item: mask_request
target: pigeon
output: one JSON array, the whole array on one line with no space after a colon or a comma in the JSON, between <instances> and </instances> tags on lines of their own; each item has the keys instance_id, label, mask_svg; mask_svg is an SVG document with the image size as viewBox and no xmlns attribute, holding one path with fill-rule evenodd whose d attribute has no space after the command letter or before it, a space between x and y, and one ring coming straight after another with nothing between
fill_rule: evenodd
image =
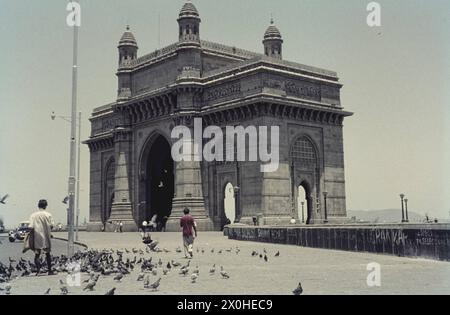
<instances>
[{"instance_id":1,"label":"pigeon","mask_svg":"<svg viewBox=\"0 0 450 315\"><path fill-rule=\"evenodd\" d=\"M150 287L153 291L157 291L160 285L161 278L159 278L156 282L150 285Z\"/></svg>"},{"instance_id":2,"label":"pigeon","mask_svg":"<svg viewBox=\"0 0 450 315\"><path fill-rule=\"evenodd\" d=\"M163 263L161 259L161 257L158 262L158 265L161 266L163 265Z\"/></svg>"},{"instance_id":3,"label":"pigeon","mask_svg":"<svg viewBox=\"0 0 450 315\"><path fill-rule=\"evenodd\" d=\"M196 279L197 280L199 275L197 273L193 273L191 276L191 281L192 283L196 283Z\"/></svg>"},{"instance_id":4,"label":"pigeon","mask_svg":"<svg viewBox=\"0 0 450 315\"><path fill-rule=\"evenodd\" d=\"M225 273L223 266L221 266L221 271L220 273L223 279L229 279L230 277L226 271Z\"/></svg>"},{"instance_id":5,"label":"pigeon","mask_svg":"<svg viewBox=\"0 0 450 315\"><path fill-rule=\"evenodd\" d=\"M169 253L171 251L167 250L169 249L163 248L163 252L165 253Z\"/></svg>"},{"instance_id":6,"label":"pigeon","mask_svg":"<svg viewBox=\"0 0 450 315\"><path fill-rule=\"evenodd\" d=\"M182 251L180 247L179 246L176 250L177 253L181 253Z\"/></svg>"},{"instance_id":7,"label":"pigeon","mask_svg":"<svg viewBox=\"0 0 450 315\"><path fill-rule=\"evenodd\" d=\"M9 196L7 193L5 196L0 199L0 203L2 204L6 204L6 200Z\"/></svg>"},{"instance_id":8,"label":"pigeon","mask_svg":"<svg viewBox=\"0 0 450 315\"><path fill-rule=\"evenodd\" d=\"M268 262L268 259L267 255L264 255L264 258L265 262Z\"/></svg>"},{"instance_id":9,"label":"pigeon","mask_svg":"<svg viewBox=\"0 0 450 315\"><path fill-rule=\"evenodd\" d=\"M62 280L58 281L60 282L60 287L61 295L67 295L69 292L67 288L67 287Z\"/></svg>"},{"instance_id":10,"label":"pigeon","mask_svg":"<svg viewBox=\"0 0 450 315\"><path fill-rule=\"evenodd\" d=\"M5 293L6 295L10 295L11 293L11 289L12 289L11 285L7 284L9 285L6 285L4 289L5 291Z\"/></svg>"},{"instance_id":11,"label":"pigeon","mask_svg":"<svg viewBox=\"0 0 450 315\"><path fill-rule=\"evenodd\" d=\"M171 264L169 263L171 262L168 262L166 267L169 271L172 267Z\"/></svg>"},{"instance_id":12,"label":"pigeon","mask_svg":"<svg viewBox=\"0 0 450 315\"><path fill-rule=\"evenodd\" d=\"M216 271L216 265L214 264L212 268L210 270L210 275L214 275Z\"/></svg>"},{"instance_id":13,"label":"pigeon","mask_svg":"<svg viewBox=\"0 0 450 315\"><path fill-rule=\"evenodd\" d=\"M135 281L141 282L139 281L143 281L145 276L144 273L140 273L138 276L137 280Z\"/></svg>"},{"instance_id":14,"label":"pigeon","mask_svg":"<svg viewBox=\"0 0 450 315\"><path fill-rule=\"evenodd\" d=\"M205 251L202 247L201 253L204 254L205 252Z\"/></svg>"},{"instance_id":15,"label":"pigeon","mask_svg":"<svg viewBox=\"0 0 450 315\"><path fill-rule=\"evenodd\" d=\"M66 196L63 200L62 202L63 204L67 204L70 198L68 197L70 196Z\"/></svg>"},{"instance_id":16,"label":"pigeon","mask_svg":"<svg viewBox=\"0 0 450 315\"><path fill-rule=\"evenodd\" d=\"M275 257L280 257L280 252L278 251L275 255Z\"/></svg>"},{"instance_id":17,"label":"pigeon","mask_svg":"<svg viewBox=\"0 0 450 315\"><path fill-rule=\"evenodd\" d=\"M97 283L96 281L90 281L83 290L84 291L90 290L88 291L93 291Z\"/></svg>"},{"instance_id":18,"label":"pigeon","mask_svg":"<svg viewBox=\"0 0 450 315\"><path fill-rule=\"evenodd\" d=\"M198 275L199 275L199 268L197 265L193 272L194 273Z\"/></svg>"},{"instance_id":19,"label":"pigeon","mask_svg":"<svg viewBox=\"0 0 450 315\"><path fill-rule=\"evenodd\" d=\"M152 275L155 276L157 276L158 275L157 270L158 269L153 269L152 271Z\"/></svg>"},{"instance_id":20,"label":"pigeon","mask_svg":"<svg viewBox=\"0 0 450 315\"><path fill-rule=\"evenodd\" d=\"M115 292L116 288L112 288L112 289L108 291L105 295L107 296L111 296L115 295Z\"/></svg>"},{"instance_id":21,"label":"pigeon","mask_svg":"<svg viewBox=\"0 0 450 315\"><path fill-rule=\"evenodd\" d=\"M45 295L49 295L51 291L51 288L48 288L44 294Z\"/></svg>"},{"instance_id":22,"label":"pigeon","mask_svg":"<svg viewBox=\"0 0 450 315\"><path fill-rule=\"evenodd\" d=\"M301 283L299 283L297 288L294 291L293 289L293 294L297 296L302 295L303 293L303 289Z\"/></svg>"},{"instance_id":23,"label":"pigeon","mask_svg":"<svg viewBox=\"0 0 450 315\"><path fill-rule=\"evenodd\" d=\"M172 262L172 266L177 267L181 266L181 263L175 262L172 260L171 264Z\"/></svg>"},{"instance_id":24,"label":"pigeon","mask_svg":"<svg viewBox=\"0 0 450 315\"><path fill-rule=\"evenodd\" d=\"M120 273L116 276L115 276L113 280L118 281L116 282L121 282L122 278L123 280L124 275L121 273Z\"/></svg>"},{"instance_id":25,"label":"pigeon","mask_svg":"<svg viewBox=\"0 0 450 315\"><path fill-rule=\"evenodd\" d=\"M189 273L189 268L187 267L183 267L180 271L180 273L178 274L185 276Z\"/></svg>"},{"instance_id":26,"label":"pigeon","mask_svg":"<svg viewBox=\"0 0 450 315\"><path fill-rule=\"evenodd\" d=\"M147 276L144 280L144 288L147 289L149 288L150 282L150 277L148 274Z\"/></svg>"},{"instance_id":27,"label":"pigeon","mask_svg":"<svg viewBox=\"0 0 450 315\"><path fill-rule=\"evenodd\" d=\"M163 269L163 275L166 276L169 272L169 270L167 269Z\"/></svg>"}]
</instances>

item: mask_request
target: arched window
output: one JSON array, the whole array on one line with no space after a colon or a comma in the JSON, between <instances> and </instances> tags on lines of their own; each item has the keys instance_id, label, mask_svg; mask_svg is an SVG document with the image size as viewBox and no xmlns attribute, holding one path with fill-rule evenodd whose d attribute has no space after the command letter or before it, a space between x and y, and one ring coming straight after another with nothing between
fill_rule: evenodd
<instances>
[{"instance_id":1,"label":"arched window","mask_svg":"<svg viewBox=\"0 0 450 315\"><path fill-rule=\"evenodd\" d=\"M301 137L295 141L292 147L291 154L291 158L294 163L299 163L303 165L317 165L317 156L316 151L313 144L309 139L305 137Z\"/></svg>"}]
</instances>

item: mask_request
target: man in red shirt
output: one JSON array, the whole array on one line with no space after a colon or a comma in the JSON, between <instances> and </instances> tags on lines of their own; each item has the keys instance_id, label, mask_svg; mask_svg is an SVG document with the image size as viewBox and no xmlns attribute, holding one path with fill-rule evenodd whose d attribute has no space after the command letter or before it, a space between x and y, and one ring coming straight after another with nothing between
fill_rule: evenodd
<instances>
[{"instance_id":1,"label":"man in red shirt","mask_svg":"<svg viewBox=\"0 0 450 315\"><path fill-rule=\"evenodd\" d=\"M182 227L183 239L185 257L188 258L188 253L192 259L193 255L193 248L194 240L197 236L197 232L196 225L194 218L189 214L190 210L186 207L183 212L184 212L184 216L180 219L180 227Z\"/></svg>"}]
</instances>

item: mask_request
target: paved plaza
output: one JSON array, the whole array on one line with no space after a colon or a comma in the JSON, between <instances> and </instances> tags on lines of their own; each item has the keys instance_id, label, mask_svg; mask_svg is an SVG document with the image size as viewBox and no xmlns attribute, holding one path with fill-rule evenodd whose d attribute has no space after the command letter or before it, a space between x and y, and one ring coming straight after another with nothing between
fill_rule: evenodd
<instances>
[{"instance_id":1,"label":"paved plaza","mask_svg":"<svg viewBox=\"0 0 450 315\"><path fill-rule=\"evenodd\" d=\"M200 250L191 262L191 268L199 267L200 275L196 283L191 283L190 276L182 277L176 268L166 276L162 275L162 267L158 271L158 276L151 276L152 281L162 276L160 291L154 292L144 289L142 282L135 281L141 269L136 267L131 275L126 275L121 282L114 281L113 276L101 277L94 292L82 292L82 288L76 287L69 288L70 294L104 294L113 287L117 288L116 294L134 294L209 295L213 294L226 295L252 294L257 295L289 295L299 282L303 283L304 294L342 294L346 295L365 294L450 294L450 263L368 254L304 248L294 246L244 242L229 240L219 232L200 233L195 245ZM95 249L145 249L138 233L117 234L113 233L80 233L80 241ZM48 288L52 289L50 294L59 294L59 280L67 277L63 274L50 277L46 276L19 278L12 282L12 294L43 294ZM144 258L153 257L154 263L161 258L165 265L169 261L174 260L183 264L187 262L184 255L176 252L177 247L182 247L180 233L153 233L152 237L160 242L160 247L168 249L170 253L145 253ZM381 265L382 285L378 288L371 288L367 286L366 280L369 273L366 269L370 262L376 262ZM218 272L212 276L208 272L214 263L218 270L222 265L231 278L223 280ZM262 254L265 248L269 262L251 255L254 250ZM124 256L132 259L135 255L131 253ZM87 279L88 275L82 274L82 281ZM274 257L279 250L280 256ZM65 234L57 234L59 238ZM240 250L237 255L236 248Z\"/></svg>"}]
</instances>

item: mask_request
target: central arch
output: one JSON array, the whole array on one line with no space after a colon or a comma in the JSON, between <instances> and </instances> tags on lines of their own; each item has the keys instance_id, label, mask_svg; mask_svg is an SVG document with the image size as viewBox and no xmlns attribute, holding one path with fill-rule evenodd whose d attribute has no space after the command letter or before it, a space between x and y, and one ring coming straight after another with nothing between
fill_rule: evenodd
<instances>
[{"instance_id":1,"label":"central arch","mask_svg":"<svg viewBox=\"0 0 450 315\"><path fill-rule=\"evenodd\" d=\"M171 147L166 138L159 134L155 134L145 147L141 162L141 175L139 193L139 207L138 222L140 225L144 221L150 221L156 214L158 224L165 218L169 218L172 211L172 204L174 196L175 175L174 162L171 155Z\"/></svg>"}]
</instances>

